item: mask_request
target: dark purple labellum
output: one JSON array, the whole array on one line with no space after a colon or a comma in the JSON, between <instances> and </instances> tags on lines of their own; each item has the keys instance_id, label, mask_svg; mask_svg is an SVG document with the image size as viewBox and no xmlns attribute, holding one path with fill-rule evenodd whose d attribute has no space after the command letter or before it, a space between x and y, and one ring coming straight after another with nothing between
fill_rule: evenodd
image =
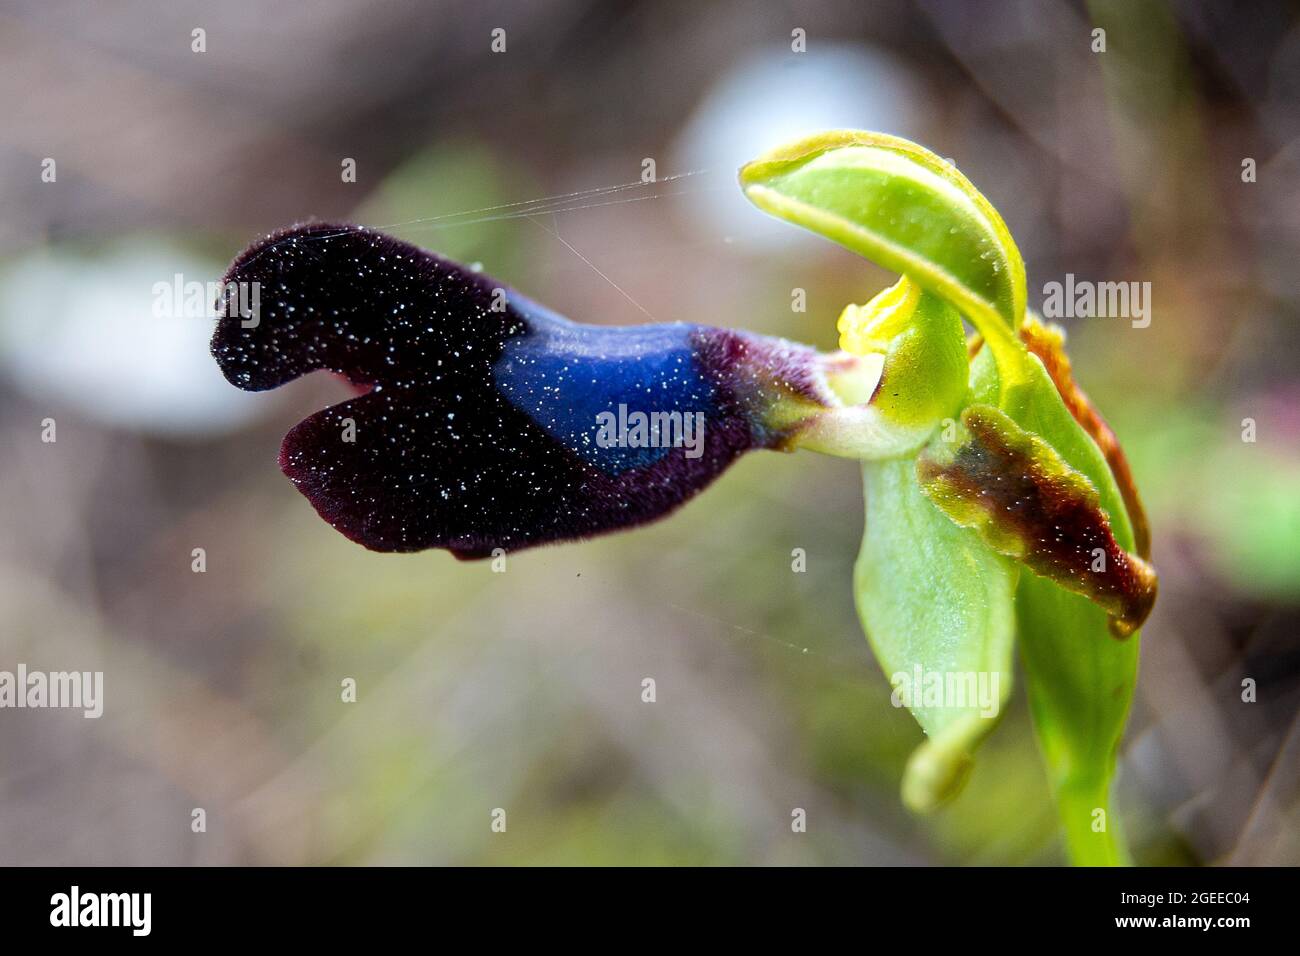
<instances>
[{"instance_id":1,"label":"dark purple labellum","mask_svg":"<svg viewBox=\"0 0 1300 956\"><path fill-rule=\"evenodd\" d=\"M253 245L235 260L225 278L228 303L241 284L258 283L258 315L222 314L211 349L228 381L247 390L270 389L316 369L334 370L367 391L310 417L287 433L280 452L280 467L331 526L370 549L392 552L444 547L461 557L477 557L639 525L664 516L706 486L740 454L754 447L784 447L805 421L825 406L814 350L775 339L687 324L605 328L569 322L486 276L381 233L349 225L317 224L287 229Z\"/></svg>"}]
</instances>

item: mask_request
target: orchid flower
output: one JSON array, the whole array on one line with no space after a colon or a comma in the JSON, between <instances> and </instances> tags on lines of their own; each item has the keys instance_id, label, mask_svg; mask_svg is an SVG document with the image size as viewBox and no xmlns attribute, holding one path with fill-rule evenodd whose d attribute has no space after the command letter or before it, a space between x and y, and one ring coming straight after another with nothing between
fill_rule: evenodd
<instances>
[{"instance_id":1,"label":"orchid flower","mask_svg":"<svg viewBox=\"0 0 1300 956\"><path fill-rule=\"evenodd\" d=\"M998 690L997 708L910 693L904 701L928 737L910 759L901 788L907 805L926 812L956 793L1011 690L1013 648L1019 643L1035 727L1056 794L1069 853L1077 863L1124 863L1127 855L1109 804L1116 754L1136 680L1137 630L1155 603L1156 581L1141 504L1119 443L1074 379L1061 332L1028 312L1023 260L998 212L953 165L909 141L864 131L831 131L781 147L742 168L740 186L760 210L812 230L900 274L898 283L839 316L840 350L833 353L746 332L687 324L612 327L574 323L482 274L374 230L330 223L292 227L253 244L230 267L211 350L227 380L247 391L270 389L317 369L330 369L357 387L358 396L307 418L285 435L279 466L332 527L377 552L442 548L466 559L607 533L663 518L700 491L746 451L807 449L860 461L867 524L852 583L863 628L885 674L992 675ZM260 313L252 318L234 308L236 288L259 285ZM694 444L663 436L694 420L704 423Z\"/></svg>"}]
</instances>

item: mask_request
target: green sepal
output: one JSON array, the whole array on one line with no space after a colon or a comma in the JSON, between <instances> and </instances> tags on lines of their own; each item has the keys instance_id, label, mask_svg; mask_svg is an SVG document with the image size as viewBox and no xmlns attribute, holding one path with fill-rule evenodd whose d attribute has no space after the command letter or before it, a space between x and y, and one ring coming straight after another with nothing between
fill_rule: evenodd
<instances>
[{"instance_id":1,"label":"green sepal","mask_svg":"<svg viewBox=\"0 0 1300 956\"><path fill-rule=\"evenodd\" d=\"M780 147L743 166L739 178L746 196L764 211L830 238L876 263L910 278L923 288L950 302L971 320L997 355L1007 389L1019 382L1021 344L1015 336L1025 313L1027 293L1023 260L1003 220L987 200L953 164L910 141L884 134L852 130L829 131Z\"/></svg>"},{"instance_id":2,"label":"green sepal","mask_svg":"<svg viewBox=\"0 0 1300 956\"><path fill-rule=\"evenodd\" d=\"M1107 612L1082 596L1068 592L1053 581L1031 574L1022 574L1016 596L1018 640L1034 727L1057 801L1071 859L1083 865L1113 865L1127 862L1128 856L1110 801L1118 750L1136 686L1140 631L1121 641L1109 635ZM1050 443L1063 460L1091 481L1119 546L1131 551L1135 545L1132 527L1118 486L1101 450L1072 416L1039 359L1029 355L1031 372L1025 387L1016 390L1016 401L1006 411L1017 424ZM986 400L997 393L997 370L992 358L981 353L971 363L971 397Z\"/></svg>"},{"instance_id":3,"label":"green sepal","mask_svg":"<svg viewBox=\"0 0 1300 956\"><path fill-rule=\"evenodd\" d=\"M904 801L914 810L928 811L958 792L970 767L972 750L996 725L1012 686L1013 596L1017 575L1015 564L991 551L974 532L955 525L928 500L918 485L911 458L863 463L867 523L853 577L858 613L876 657L895 690L894 702L906 704L928 737L909 760L902 787ZM939 706L926 705L923 682L931 675L973 675L997 702L993 714L984 706L957 706L951 698ZM900 694L897 674L916 686L916 668L921 668L921 696Z\"/></svg>"}]
</instances>

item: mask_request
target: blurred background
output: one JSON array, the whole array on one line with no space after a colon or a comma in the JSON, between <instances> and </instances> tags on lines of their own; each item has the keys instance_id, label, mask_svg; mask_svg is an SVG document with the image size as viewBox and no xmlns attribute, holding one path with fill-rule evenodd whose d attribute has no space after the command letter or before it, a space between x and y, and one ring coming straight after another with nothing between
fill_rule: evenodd
<instances>
[{"instance_id":1,"label":"blurred background","mask_svg":"<svg viewBox=\"0 0 1300 956\"><path fill-rule=\"evenodd\" d=\"M224 383L207 352L211 318L154 314L155 282L215 281L242 246L272 229L313 217L357 220L468 262L577 320L614 324L683 320L756 329L833 349L841 306L864 301L891 279L853 255L749 208L734 183L739 163L796 134L846 125L903 134L953 159L1004 215L1026 258L1032 307L1052 280L1151 281L1154 321L1142 330L1121 319L1065 319L1077 375L1121 435L1151 515L1162 596L1143 635L1142 673L1121 761L1118 807L1139 863L1294 864L1300 861L1300 271L1300 14L1292 3L1136 2L478 2L0 2L0 669L104 670L106 709L98 722L69 711L0 711L0 864L339 864L343 863L1054 864L1064 859L1021 690L958 801L931 818L909 816L897 796L903 762L922 736L908 713L895 709L855 617L849 583L863 512L854 464L812 455L751 454L676 516L638 532L512 556L505 574L440 553L372 555L328 528L275 467L280 437L295 422L346 393L330 376L313 376L270 394L246 395ZM659 180L527 218L507 204L638 182L649 158ZM340 681L357 680L357 703L340 702ZM807 833L790 832L794 807L807 810ZM493 809L508 811L507 833L490 832ZM807 573L791 573L792 549L806 549ZM657 702L641 702L643 678L656 680ZM792 289L806 289L807 312L792 312ZM191 832L193 809L206 810L207 832ZM57 442L42 442L43 419L57 422Z\"/></svg>"}]
</instances>

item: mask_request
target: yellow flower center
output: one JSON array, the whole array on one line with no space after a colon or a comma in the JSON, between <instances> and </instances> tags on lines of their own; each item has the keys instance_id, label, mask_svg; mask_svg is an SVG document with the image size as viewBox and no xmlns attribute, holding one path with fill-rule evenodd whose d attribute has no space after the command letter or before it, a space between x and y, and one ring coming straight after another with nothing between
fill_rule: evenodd
<instances>
[{"instance_id":1,"label":"yellow flower center","mask_svg":"<svg viewBox=\"0 0 1300 956\"><path fill-rule=\"evenodd\" d=\"M864 305L847 305L836 322L840 336L840 349L854 355L863 356L885 352L891 339L904 329L912 317L920 298L921 289L903 276L897 283L879 293Z\"/></svg>"}]
</instances>

